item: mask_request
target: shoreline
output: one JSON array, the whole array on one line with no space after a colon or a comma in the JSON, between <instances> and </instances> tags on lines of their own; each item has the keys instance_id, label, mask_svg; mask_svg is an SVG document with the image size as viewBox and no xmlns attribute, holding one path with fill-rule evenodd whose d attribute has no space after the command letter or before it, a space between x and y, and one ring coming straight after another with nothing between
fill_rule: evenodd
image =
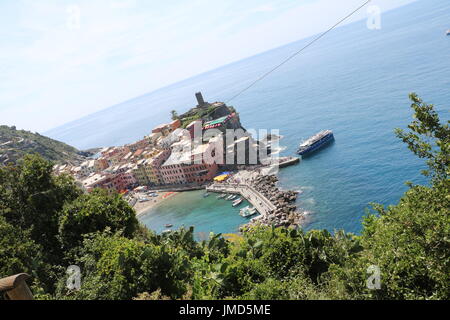
<instances>
[{"instance_id":1,"label":"shoreline","mask_svg":"<svg viewBox=\"0 0 450 320\"><path fill-rule=\"evenodd\" d=\"M161 192L163 193L159 193L157 197L153 198L149 201L143 202L137 202L133 207L133 208L136 212L136 216L137 218L142 216L148 212L151 209L155 207L165 201L173 197L179 193L180 192Z\"/></svg>"},{"instance_id":2,"label":"shoreline","mask_svg":"<svg viewBox=\"0 0 450 320\"><path fill-rule=\"evenodd\" d=\"M264 221L268 223L273 220L278 222L278 225L299 225L301 218L301 212L297 212L296 206L291 204L295 200L298 193L293 191L282 191L271 181L267 187L271 190L270 196L277 194L278 197L286 195L287 199L279 199L287 202L283 204L288 206L288 210L281 210L278 201L274 205L273 201L264 198L270 194L259 193L262 190L252 190L264 199L268 208L264 208L263 204L257 205L253 203L254 207L258 207L260 214L257 218L253 218L249 223L238 226L241 228L247 225L254 223L258 220L260 223ZM136 213L136 217L139 218L164 201L172 197L181 192L205 189L208 191L217 192L217 190L212 190L217 184L214 182L208 186L187 186L179 187L170 191L155 190L159 195L146 202L137 202L133 207ZM251 169L241 169L232 175L232 180L237 179L236 183L241 180L245 181L255 188L254 180L261 177L260 167L259 170ZM281 157L278 166L282 168L298 164L302 158L294 157ZM245 192L240 194L248 201L251 201L252 196ZM264 185L269 181L260 181ZM292 219L291 223L287 222ZM279 180L275 178L277 182Z\"/></svg>"}]
</instances>

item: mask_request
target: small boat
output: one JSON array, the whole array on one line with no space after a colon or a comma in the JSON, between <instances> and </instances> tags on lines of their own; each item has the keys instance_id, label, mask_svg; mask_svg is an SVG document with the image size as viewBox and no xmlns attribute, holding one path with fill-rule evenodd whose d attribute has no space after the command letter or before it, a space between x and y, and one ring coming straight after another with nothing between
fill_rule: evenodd
<instances>
[{"instance_id":1,"label":"small boat","mask_svg":"<svg viewBox=\"0 0 450 320\"><path fill-rule=\"evenodd\" d=\"M255 215L256 214L258 213L255 211L250 211L241 215L243 218L248 218Z\"/></svg>"},{"instance_id":2,"label":"small boat","mask_svg":"<svg viewBox=\"0 0 450 320\"><path fill-rule=\"evenodd\" d=\"M251 208L248 206L240 210L240 215L245 218L250 217L256 214L257 214L257 212L256 208Z\"/></svg>"},{"instance_id":3,"label":"small boat","mask_svg":"<svg viewBox=\"0 0 450 320\"><path fill-rule=\"evenodd\" d=\"M165 228L169 228L173 227L173 224L167 224L166 223Z\"/></svg>"},{"instance_id":4,"label":"small boat","mask_svg":"<svg viewBox=\"0 0 450 320\"><path fill-rule=\"evenodd\" d=\"M207 193L204 193L203 196L205 198L209 196L211 194Z\"/></svg>"},{"instance_id":5,"label":"small boat","mask_svg":"<svg viewBox=\"0 0 450 320\"><path fill-rule=\"evenodd\" d=\"M228 195L226 194L222 194L218 196L217 199L223 199Z\"/></svg>"},{"instance_id":6,"label":"small boat","mask_svg":"<svg viewBox=\"0 0 450 320\"><path fill-rule=\"evenodd\" d=\"M450 28L448 31L447 29L446 35L449 36L450 36Z\"/></svg>"},{"instance_id":7,"label":"small boat","mask_svg":"<svg viewBox=\"0 0 450 320\"><path fill-rule=\"evenodd\" d=\"M228 200L232 200L236 199L236 195L233 195L233 194L229 196L225 199Z\"/></svg>"},{"instance_id":8,"label":"small boat","mask_svg":"<svg viewBox=\"0 0 450 320\"><path fill-rule=\"evenodd\" d=\"M334 136L332 131L330 130L324 130L311 137L301 144L300 145L298 150L297 153L302 156L317 150L334 140Z\"/></svg>"},{"instance_id":9,"label":"small boat","mask_svg":"<svg viewBox=\"0 0 450 320\"><path fill-rule=\"evenodd\" d=\"M232 205L234 207L238 206L239 205L243 202L243 198L238 198L240 199L235 200Z\"/></svg>"},{"instance_id":10,"label":"small boat","mask_svg":"<svg viewBox=\"0 0 450 320\"><path fill-rule=\"evenodd\" d=\"M251 207L247 206L241 209L240 210L240 215L244 214L248 209L249 211L249 208Z\"/></svg>"}]
</instances>

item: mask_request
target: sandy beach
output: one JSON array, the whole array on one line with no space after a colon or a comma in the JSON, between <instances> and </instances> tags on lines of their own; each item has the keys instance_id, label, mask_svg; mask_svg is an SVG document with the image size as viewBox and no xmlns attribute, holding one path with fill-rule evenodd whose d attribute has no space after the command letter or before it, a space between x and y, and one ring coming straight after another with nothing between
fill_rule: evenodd
<instances>
[{"instance_id":1,"label":"sandy beach","mask_svg":"<svg viewBox=\"0 0 450 320\"><path fill-rule=\"evenodd\" d=\"M133 208L134 208L136 212L136 216L138 217L140 216L155 206L179 193L177 192L160 192L162 193L158 193L158 196L153 198L154 197L149 197L150 199L149 201L143 202L136 202L136 203Z\"/></svg>"}]
</instances>

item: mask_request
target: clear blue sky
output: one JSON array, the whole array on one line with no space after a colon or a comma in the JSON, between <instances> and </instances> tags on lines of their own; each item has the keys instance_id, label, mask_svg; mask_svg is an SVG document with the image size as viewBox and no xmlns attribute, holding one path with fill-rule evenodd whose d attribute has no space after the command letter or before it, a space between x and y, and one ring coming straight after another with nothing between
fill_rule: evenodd
<instances>
[{"instance_id":1,"label":"clear blue sky","mask_svg":"<svg viewBox=\"0 0 450 320\"><path fill-rule=\"evenodd\" d=\"M19 128L41 132L126 100L189 77L325 30L366 0L355 0L158 0L0 0L0 124L15 125ZM379 5L383 12L408 3L414 0L373 0L371 5ZM363 10L350 21L367 18L367 11Z\"/></svg>"}]
</instances>

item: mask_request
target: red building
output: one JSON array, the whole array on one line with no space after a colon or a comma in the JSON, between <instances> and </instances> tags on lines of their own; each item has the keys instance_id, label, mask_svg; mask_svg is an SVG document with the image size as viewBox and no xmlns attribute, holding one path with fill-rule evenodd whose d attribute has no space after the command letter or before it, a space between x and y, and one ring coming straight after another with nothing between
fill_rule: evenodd
<instances>
[{"instance_id":1,"label":"red building","mask_svg":"<svg viewBox=\"0 0 450 320\"><path fill-rule=\"evenodd\" d=\"M181 127L181 121L178 119L175 120L170 123L171 131L177 130L176 129Z\"/></svg>"}]
</instances>

